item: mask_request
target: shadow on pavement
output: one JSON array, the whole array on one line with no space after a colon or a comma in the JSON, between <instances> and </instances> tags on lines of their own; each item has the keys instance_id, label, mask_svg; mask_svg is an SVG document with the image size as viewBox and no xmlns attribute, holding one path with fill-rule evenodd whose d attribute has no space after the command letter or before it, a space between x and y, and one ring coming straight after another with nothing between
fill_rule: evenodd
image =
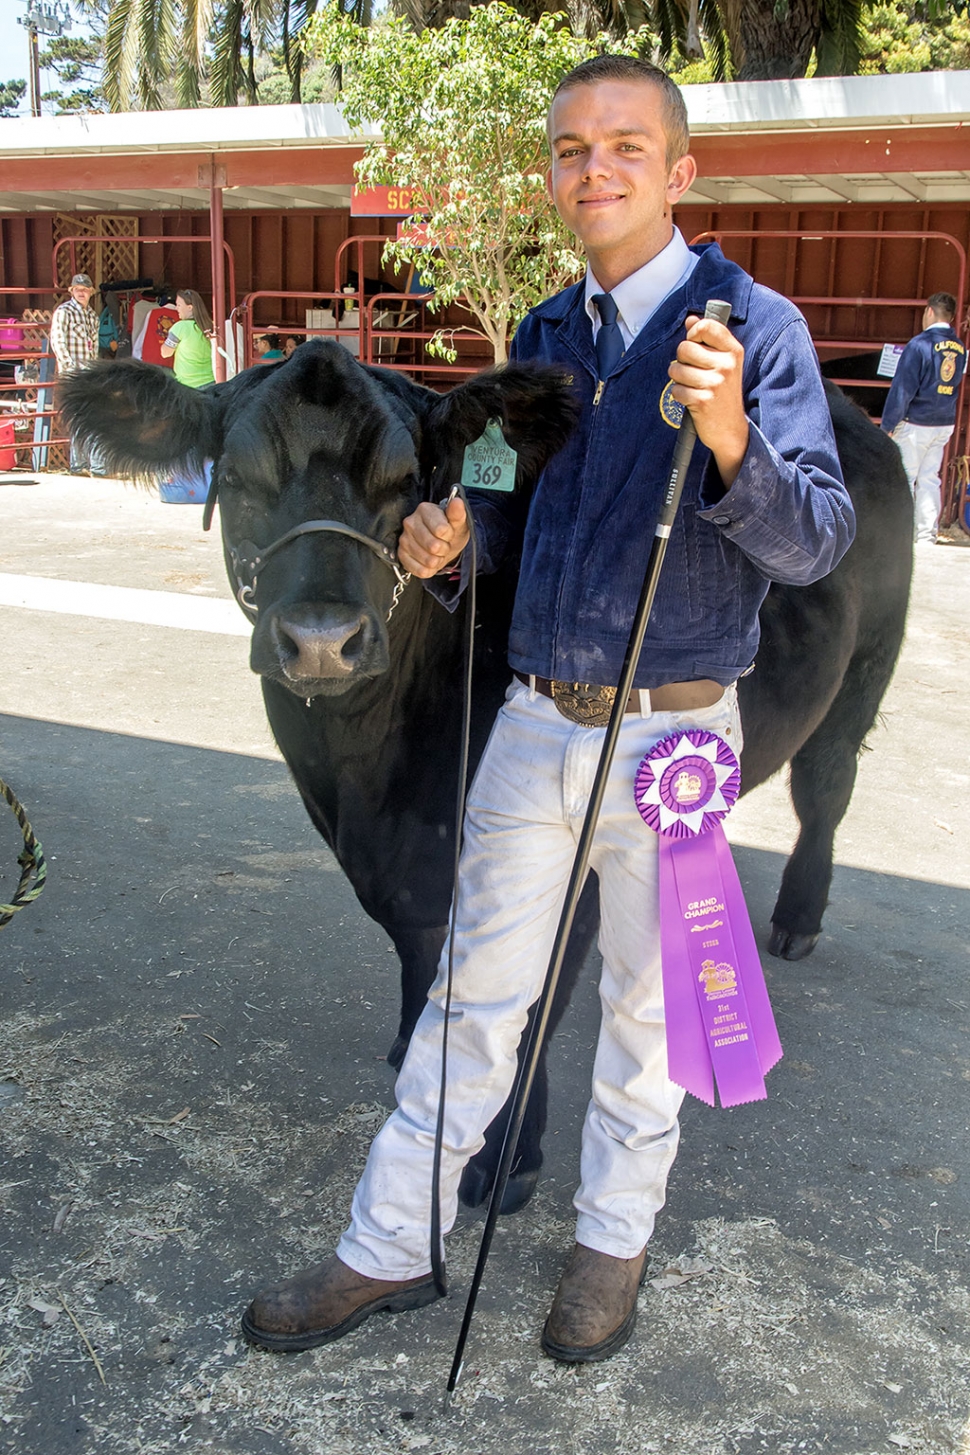
<instances>
[{"instance_id":1,"label":"shadow on pavement","mask_svg":"<svg viewBox=\"0 0 970 1455\"><path fill-rule=\"evenodd\" d=\"M463 1382L449 1414L440 1399L479 1234L478 1219L463 1214L449 1246L456 1295L422 1313L371 1321L339 1345L291 1359L248 1352L236 1337L238 1313L255 1286L326 1254L340 1230L367 1146L393 1096L383 1055L396 1033L397 966L383 932L366 920L277 762L0 716L0 772L22 799L51 864L47 891L1 934L0 1223L0 1449L162 1454L185 1445L258 1455L409 1450L672 1452L676 1455L825 1449L831 1455L869 1455L895 1433L920 1452L957 1449L967 1411L967 1126L970 1109L967 961L968 890L838 867L824 937L809 961L765 963L786 1057L769 1078L769 1101L724 1112L685 1104L682 1147L652 1250L651 1272L680 1267L679 1283L644 1290L638 1338L608 1365L570 1371L541 1357L535 1340L570 1237L570 1202L596 1022L595 965L589 965L556 1046L547 1171L533 1204L496 1237ZM735 850L756 930L762 940L783 866L779 855ZM18 826L0 816L0 901L17 881Z\"/></svg>"}]
</instances>

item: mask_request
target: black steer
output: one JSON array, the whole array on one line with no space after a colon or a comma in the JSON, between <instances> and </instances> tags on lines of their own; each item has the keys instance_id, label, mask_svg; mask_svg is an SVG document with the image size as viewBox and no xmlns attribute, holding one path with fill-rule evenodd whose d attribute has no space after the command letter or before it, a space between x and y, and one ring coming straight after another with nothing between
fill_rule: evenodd
<instances>
[{"instance_id":1,"label":"black steer","mask_svg":"<svg viewBox=\"0 0 970 1455\"><path fill-rule=\"evenodd\" d=\"M879 378L878 371L881 355L878 351L870 350L857 354L824 359L821 366L821 372L825 378L835 381L841 381L840 386L847 397L862 408L873 420L881 417L887 398L889 380L885 379L882 385L876 382Z\"/></svg>"},{"instance_id":2,"label":"black steer","mask_svg":"<svg viewBox=\"0 0 970 1455\"><path fill-rule=\"evenodd\" d=\"M334 851L366 912L392 937L402 964L402 1017L389 1061L398 1066L434 973L445 934L451 888L461 669L461 611L449 615L415 580L395 597L396 575L374 546L329 530L298 534L267 556L265 549L305 522L338 522L392 548L404 518L421 499L439 499L460 474L463 449L496 417L519 456L518 486L524 499L543 462L563 443L573 420L568 391L554 375L515 367L474 378L441 397L395 374L359 365L336 343L314 342L301 346L287 363L250 370L225 384L194 392L150 364L109 363L75 375L62 386L62 407L73 430L97 444L116 473L145 476L177 464L213 458L229 574L238 593L257 607L250 663L260 675L270 724L313 822ZM771 952L794 960L810 952L819 936L830 881L834 833L851 797L859 749L876 716L901 643L911 567L911 498L895 446L830 385L830 402L845 473L859 517L856 542L835 572L810 588L771 587L762 611L762 643L755 672L741 682L745 792L791 761L793 800L803 827L772 917ZM509 678L504 651L512 582L484 578L477 630L473 762L479 754ZM505 1208L526 1200L539 1173L546 1079L540 1070ZM493 1128L484 1151L466 1172L461 1196L473 1206L488 1192L500 1134ZM581 908L562 1002L596 925L595 885L588 885Z\"/></svg>"}]
</instances>

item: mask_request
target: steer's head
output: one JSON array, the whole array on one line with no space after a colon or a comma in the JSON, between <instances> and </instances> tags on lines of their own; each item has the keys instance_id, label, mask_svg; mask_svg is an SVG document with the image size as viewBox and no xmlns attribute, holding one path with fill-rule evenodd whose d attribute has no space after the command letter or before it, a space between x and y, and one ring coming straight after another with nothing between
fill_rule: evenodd
<instances>
[{"instance_id":1,"label":"steer's head","mask_svg":"<svg viewBox=\"0 0 970 1455\"><path fill-rule=\"evenodd\" d=\"M211 460L228 567L234 588L254 621L251 655L253 670L284 685L302 698L339 694L355 683L384 672L389 664L387 618L397 578L391 564L403 520L422 499L439 499L461 475L463 451L495 417L518 456L517 488L527 490L547 459L564 443L573 422L573 405L567 385L554 373L515 366L477 376L442 397L390 371L359 365L340 344L315 340L300 347L286 363L249 369L227 383L195 391L180 384L168 370L135 361L100 364L63 381L60 405L72 431L98 445L112 473L146 479ZM298 533L276 550L266 551L303 524L321 520L336 521L369 538L375 550L344 534L320 531Z\"/></svg>"}]
</instances>

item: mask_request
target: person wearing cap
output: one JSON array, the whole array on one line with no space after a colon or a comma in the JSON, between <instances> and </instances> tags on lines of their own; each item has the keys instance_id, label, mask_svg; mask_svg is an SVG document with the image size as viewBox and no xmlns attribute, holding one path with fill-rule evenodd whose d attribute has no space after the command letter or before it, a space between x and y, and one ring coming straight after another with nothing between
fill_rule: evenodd
<instances>
[{"instance_id":1,"label":"person wearing cap","mask_svg":"<svg viewBox=\"0 0 970 1455\"><path fill-rule=\"evenodd\" d=\"M92 279L86 273L78 273L72 276L68 298L53 310L50 329L50 345L57 362L59 374L64 377L90 366L98 358L99 338L99 318L90 303L95 291ZM103 471L97 467L100 461L95 451L83 450L72 438L70 450L70 471L75 474L90 473L103 475Z\"/></svg>"}]
</instances>

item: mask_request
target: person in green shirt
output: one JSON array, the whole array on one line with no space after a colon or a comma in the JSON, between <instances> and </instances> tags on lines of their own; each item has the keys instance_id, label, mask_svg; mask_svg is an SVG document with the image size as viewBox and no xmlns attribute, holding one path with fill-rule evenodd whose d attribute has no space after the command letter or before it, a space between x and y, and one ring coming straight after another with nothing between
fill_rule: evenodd
<instances>
[{"instance_id":1,"label":"person in green shirt","mask_svg":"<svg viewBox=\"0 0 970 1455\"><path fill-rule=\"evenodd\" d=\"M204 303L199 294L192 288L177 291L176 305L180 319L172 327L161 349L162 358L174 358L173 368L177 380L190 387L198 388L214 382L211 351L212 321Z\"/></svg>"}]
</instances>

